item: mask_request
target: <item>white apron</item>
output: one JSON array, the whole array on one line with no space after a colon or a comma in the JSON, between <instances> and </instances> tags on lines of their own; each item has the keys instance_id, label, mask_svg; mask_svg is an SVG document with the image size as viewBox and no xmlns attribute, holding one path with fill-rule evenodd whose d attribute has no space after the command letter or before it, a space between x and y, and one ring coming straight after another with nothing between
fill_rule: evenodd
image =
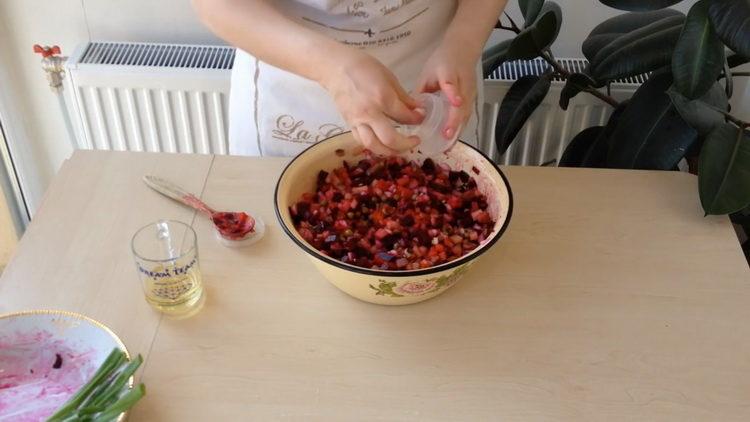
<instances>
[{"instance_id":1,"label":"white apron","mask_svg":"<svg viewBox=\"0 0 750 422\"><path fill-rule=\"evenodd\" d=\"M310 145L326 138L349 130L328 93L317 83L267 64L238 49L233 68L231 84L229 133L230 153L236 155L271 156L295 156ZM275 5L289 16L304 25L343 43L364 50L379 60L393 72L407 91L413 91L424 64L441 40L455 13L457 0L278 0ZM474 113L459 138L476 146L479 137L477 112L481 103L478 97L474 105ZM478 73L478 84L482 73Z\"/></svg>"}]
</instances>

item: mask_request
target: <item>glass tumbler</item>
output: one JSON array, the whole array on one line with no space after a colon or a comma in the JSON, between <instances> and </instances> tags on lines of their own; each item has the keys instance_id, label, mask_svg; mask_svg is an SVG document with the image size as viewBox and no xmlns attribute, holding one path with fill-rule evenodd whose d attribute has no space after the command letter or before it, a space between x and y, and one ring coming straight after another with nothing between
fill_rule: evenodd
<instances>
[{"instance_id":1,"label":"glass tumbler","mask_svg":"<svg viewBox=\"0 0 750 422\"><path fill-rule=\"evenodd\" d=\"M131 246L139 276L141 280L146 300L154 308L171 317L184 318L197 313L203 305L205 297L198 260L197 238L194 230L187 224L172 220L160 220L138 230L132 238Z\"/></svg>"}]
</instances>

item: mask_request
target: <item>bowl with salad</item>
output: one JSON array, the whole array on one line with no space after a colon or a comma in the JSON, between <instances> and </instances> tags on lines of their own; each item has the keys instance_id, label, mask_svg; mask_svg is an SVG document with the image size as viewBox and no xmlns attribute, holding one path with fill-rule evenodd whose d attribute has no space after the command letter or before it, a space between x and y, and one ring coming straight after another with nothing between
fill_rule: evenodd
<instances>
[{"instance_id":1,"label":"bowl with salad","mask_svg":"<svg viewBox=\"0 0 750 422\"><path fill-rule=\"evenodd\" d=\"M332 284L352 296L371 303L394 305L417 303L439 295L455 284L483 254L487 252L502 236L509 224L513 207L512 192L507 178L495 163L474 147L458 141L450 151L426 157L418 149L398 156L384 157L371 155L347 132L314 144L291 161L278 179L274 200L275 210L281 226L293 243L310 258L313 264Z\"/></svg>"}]
</instances>

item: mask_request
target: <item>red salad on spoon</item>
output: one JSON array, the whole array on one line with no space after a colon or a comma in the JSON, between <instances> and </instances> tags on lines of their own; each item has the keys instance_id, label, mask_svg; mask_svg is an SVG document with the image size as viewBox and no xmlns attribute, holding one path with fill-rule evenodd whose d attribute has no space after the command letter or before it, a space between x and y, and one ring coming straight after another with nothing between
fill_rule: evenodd
<instances>
[{"instance_id":1,"label":"red salad on spoon","mask_svg":"<svg viewBox=\"0 0 750 422\"><path fill-rule=\"evenodd\" d=\"M248 234L254 231L255 219L246 213L244 212L214 212L211 215L211 219L219 232L224 237L231 240L238 240L243 238Z\"/></svg>"}]
</instances>

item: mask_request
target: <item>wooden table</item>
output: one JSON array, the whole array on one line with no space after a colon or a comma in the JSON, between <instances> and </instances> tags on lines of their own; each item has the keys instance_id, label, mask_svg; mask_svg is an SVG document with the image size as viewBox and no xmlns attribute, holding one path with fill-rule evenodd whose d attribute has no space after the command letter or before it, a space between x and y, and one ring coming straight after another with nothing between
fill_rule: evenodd
<instances>
[{"instance_id":1,"label":"wooden table","mask_svg":"<svg viewBox=\"0 0 750 422\"><path fill-rule=\"evenodd\" d=\"M133 411L132 421L309 420L522 420L722 420L750 420L750 273L727 218L703 216L697 197L696 178L682 173L507 167L516 202L510 229L456 287L431 301L404 307L382 307L350 298L325 281L279 228L272 207L272 190L286 160L78 151L61 169L0 282L0 313L39 307L81 312L109 325L133 351L142 353L146 360L141 376L149 392ZM134 230L160 217L192 222L199 236L200 261L208 294L207 306L196 317L180 321L163 318L145 304L128 245ZM269 226L263 242L248 249L226 249L214 241L208 221L145 188L140 179L146 173L174 179L220 208L254 210Z\"/></svg>"}]
</instances>

